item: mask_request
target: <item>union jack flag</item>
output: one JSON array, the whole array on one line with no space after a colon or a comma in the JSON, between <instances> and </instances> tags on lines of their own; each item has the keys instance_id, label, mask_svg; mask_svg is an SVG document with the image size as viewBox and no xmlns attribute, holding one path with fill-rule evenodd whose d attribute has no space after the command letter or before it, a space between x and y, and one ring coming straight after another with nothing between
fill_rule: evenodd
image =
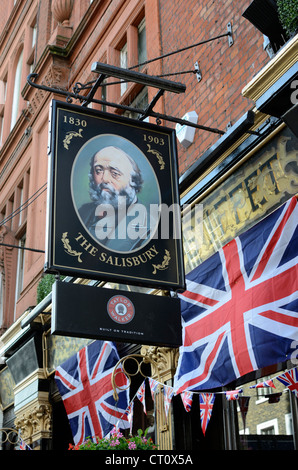
<instances>
[{"instance_id":1,"label":"union jack flag","mask_svg":"<svg viewBox=\"0 0 298 470\"><path fill-rule=\"evenodd\" d=\"M211 416L215 399L215 394L213 393L201 393L200 396L200 411L201 427L204 434L205 435L207 427L209 423Z\"/></svg>"},{"instance_id":2,"label":"union jack flag","mask_svg":"<svg viewBox=\"0 0 298 470\"><path fill-rule=\"evenodd\" d=\"M142 384L139 388L137 392L137 397L143 405L144 411L145 415L146 414L146 410L145 395L145 379Z\"/></svg>"},{"instance_id":3,"label":"union jack flag","mask_svg":"<svg viewBox=\"0 0 298 470\"><path fill-rule=\"evenodd\" d=\"M273 382L274 379L271 379L267 380L263 382L250 386L249 388L265 388L267 387L276 388Z\"/></svg>"},{"instance_id":4,"label":"union jack flag","mask_svg":"<svg viewBox=\"0 0 298 470\"><path fill-rule=\"evenodd\" d=\"M149 379L149 385L151 393L152 399L154 402L154 398L155 392L158 386L158 382L151 378L151 377L147 378Z\"/></svg>"},{"instance_id":5,"label":"union jack flag","mask_svg":"<svg viewBox=\"0 0 298 470\"><path fill-rule=\"evenodd\" d=\"M103 437L107 435L116 424L123 429L129 428L128 418L125 412L128 405L128 381L120 367L117 382L121 392L117 391L119 398L117 403L114 398L111 379L113 370L119 359L115 346L111 342L95 341L81 350L56 369L55 379L67 413L75 444L79 444L88 438Z\"/></svg>"},{"instance_id":6,"label":"union jack flag","mask_svg":"<svg viewBox=\"0 0 298 470\"><path fill-rule=\"evenodd\" d=\"M129 405L126 411L126 412L128 419L130 429L130 433L132 433L133 419L133 414L134 402L132 401Z\"/></svg>"},{"instance_id":7,"label":"union jack flag","mask_svg":"<svg viewBox=\"0 0 298 470\"><path fill-rule=\"evenodd\" d=\"M298 226L298 209L296 196L250 229L232 241L192 271L187 277L187 290L180 295L183 326L183 346L181 346L179 360L174 382L175 394L187 389L192 390L211 389L228 384L232 381L254 370L287 360L293 350L291 344L298 336Z\"/></svg>"},{"instance_id":8,"label":"union jack flag","mask_svg":"<svg viewBox=\"0 0 298 470\"><path fill-rule=\"evenodd\" d=\"M193 393L188 391L184 391L186 392L182 392L181 395L180 394L186 412L188 412L191 410L193 398Z\"/></svg>"},{"instance_id":9,"label":"union jack flag","mask_svg":"<svg viewBox=\"0 0 298 470\"><path fill-rule=\"evenodd\" d=\"M275 377L289 389L298 397L298 369L294 368L289 371L286 372L277 377Z\"/></svg>"},{"instance_id":10,"label":"union jack flag","mask_svg":"<svg viewBox=\"0 0 298 470\"><path fill-rule=\"evenodd\" d=\"M237 390L227 391L225 393L227 401L238 400L239 398L239 393L241 393L244 391L241 389Z\"/></svg>"},{"instance_id":11,"label":"union jack flag","mask_svg":"<svg viewBox=\"0 0 298 470\"><path fill-rule=\"evenodd\" d=\"M164 406L166 418L168 415L168 413L172 398L174 394L174 391L172 387L165 385L163 385L164 397Z\"/></svg>"},{"instance_id":12,"label":"union jack flag","mask_svg":"<svg viewBox=\"0 0 298 470\"><path fill-rule=\"evenodd\" d=\"M21 439L20 446L19 445L19 450L25 451L28 450L32 450L30 446L25 443L26 442Z\"/></svg>"}]
</instances>

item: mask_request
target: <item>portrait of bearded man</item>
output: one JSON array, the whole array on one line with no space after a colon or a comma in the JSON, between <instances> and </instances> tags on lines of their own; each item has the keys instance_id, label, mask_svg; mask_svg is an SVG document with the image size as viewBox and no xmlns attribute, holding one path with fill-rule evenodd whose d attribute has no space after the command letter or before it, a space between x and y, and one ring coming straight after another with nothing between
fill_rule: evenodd
<instances>
[{"instance_id":1,"label":"portrait of bearded man","mask_svg":"<svg viewBox=\"0 0 298 470\"><path fill-rule=\"evenodd\" d=\"M92 157L90 162L89 185L89 195L92 202L83 204L79 211L79 215L90 234L102 244L112 250L128 252L142 246L150 234L150 222L149 211L138 203L138 193L142 190L143 180L141 172L135 161L125 152L120 148L110 145L96 152ZM129 226L135 229L129 230Z\"/></svg>"}]
</instances>

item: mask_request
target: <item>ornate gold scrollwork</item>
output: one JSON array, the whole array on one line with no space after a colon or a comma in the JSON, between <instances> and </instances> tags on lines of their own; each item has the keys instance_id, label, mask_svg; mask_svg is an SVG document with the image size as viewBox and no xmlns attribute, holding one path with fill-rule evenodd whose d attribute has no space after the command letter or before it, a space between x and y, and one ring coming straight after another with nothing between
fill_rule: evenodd
<instances>
[{"instance_id":1,"label":"ornate gold scrollwork","mask_svg":"<svg viewBox=\"0 0 298 470\"><path fill-rule=\"evenodd\" d=\"M19 444L21 440L20 437L19 433L16 429L10 428L0 428L0 445L2 445L6 443L11 443L9 444L15 445Z\"/></svg>"},{"instance_id":2,"label":"ornate gold scrollwork","mask_svg":"<svg viewBox=\"0 0 298 470\"><path fill-rule=\"evenodd\" d=\"M67 238L68 232L64 232L61 239L66 253L72 256L78 257L78 262L82 262L81 258L82 252L78 252L72 249L69 242L69 239Z\"/></svg>"},{"instance_id":3,"label":"ornate gold scrollwork","mask_svg":"<svg viewBox=\"0 0 298 470\"><path fill-rule=\"evenodd\" d=\"M118 397L117 389L122 390L130 387L131 383L131 377L136 376L139 372L144 378L148 377L142 372L142 365L150 363L152 365L158 370L157 365L154 360L150 359L142 354L132 354L121 358L115 366L113 371L111 381L112 379L113 395L115 400L118 401L119 395ZM116 382L116 378L118 374L122 374L124 373L127 378L129 382L128 386L124 388L120 386L117 386ZM137 366L136 372L129 372L125 367L125 363L129 360L133 361ZM141 361L137 360L141 358Z\"/></svg>"}]
</instances>

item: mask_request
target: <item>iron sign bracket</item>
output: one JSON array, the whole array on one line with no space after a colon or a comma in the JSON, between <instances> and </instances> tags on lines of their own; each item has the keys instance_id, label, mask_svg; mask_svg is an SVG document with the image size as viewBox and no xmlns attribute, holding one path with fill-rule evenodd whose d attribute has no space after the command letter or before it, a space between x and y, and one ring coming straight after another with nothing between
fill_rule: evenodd
<instances>
[{"instance_id":1,"label":"iron sign bracket","mask_svg":"<svg viewBox=\"0 0 298 470\"><path fill-rule=\"evenodd\" d=\"M98 78L94 83L88 95L81 95L79 92L84 89L90 88L90 86L93 82L83 85L77 82L72 92L58 88L50 87L36 83L39 74L33 73L27 76L27 82L31 87L52 93L59 94L66 97L66 101L71 104L73 100L78 100L82 106L86 106L90 103L93 103L111 107L125 111L128 111L140 115L140 120L142 120L149 116L154 117L158 124L163 120L189 126L205 131L222 135L226 132L221 130L198 124L182 119L164 114L155 112L153 109L159 98L163 95L164 91L171 91L177 93L181 93L185 91L185 85L158 78L159 77L151 77L155 80L150 84L150 76L136 72L134 74L142 75L145 77L143 83L156 88L160 88L158 92L146 109L137 108L94 98L96 91L107 75L101 72ZM133 72L126 69L122 69L115 67L112 68L115 69L131 73ZM170 84L174 84L173 88L169 90Z\"/></svg>"}]
</instances>

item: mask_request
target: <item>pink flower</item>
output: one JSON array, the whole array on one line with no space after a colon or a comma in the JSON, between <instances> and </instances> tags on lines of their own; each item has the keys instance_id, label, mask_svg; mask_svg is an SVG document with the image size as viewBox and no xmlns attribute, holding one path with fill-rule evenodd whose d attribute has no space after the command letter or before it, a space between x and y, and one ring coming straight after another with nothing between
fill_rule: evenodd
<instances>
[{"instance_id":1,"label":"pink flower","mask_svg":"<svg viewBox=\"0 0 298 470\"><path fill-rule=\"evenodd\" d=\"M136 449L136 443L134 442L129 442L128 447L130 450Z\"/></svg>"},{"instance_id":2,"label":"pink flower","mask_svg":"<svg viewBox=\"0 0 298 470\"><path fill-rule=\"evenodd\" d=\"M110 443L110 445L113 447L120 444L119 440L117 439L115 440L113 442L113 439Z\"/></svg>"}]
</instances>

